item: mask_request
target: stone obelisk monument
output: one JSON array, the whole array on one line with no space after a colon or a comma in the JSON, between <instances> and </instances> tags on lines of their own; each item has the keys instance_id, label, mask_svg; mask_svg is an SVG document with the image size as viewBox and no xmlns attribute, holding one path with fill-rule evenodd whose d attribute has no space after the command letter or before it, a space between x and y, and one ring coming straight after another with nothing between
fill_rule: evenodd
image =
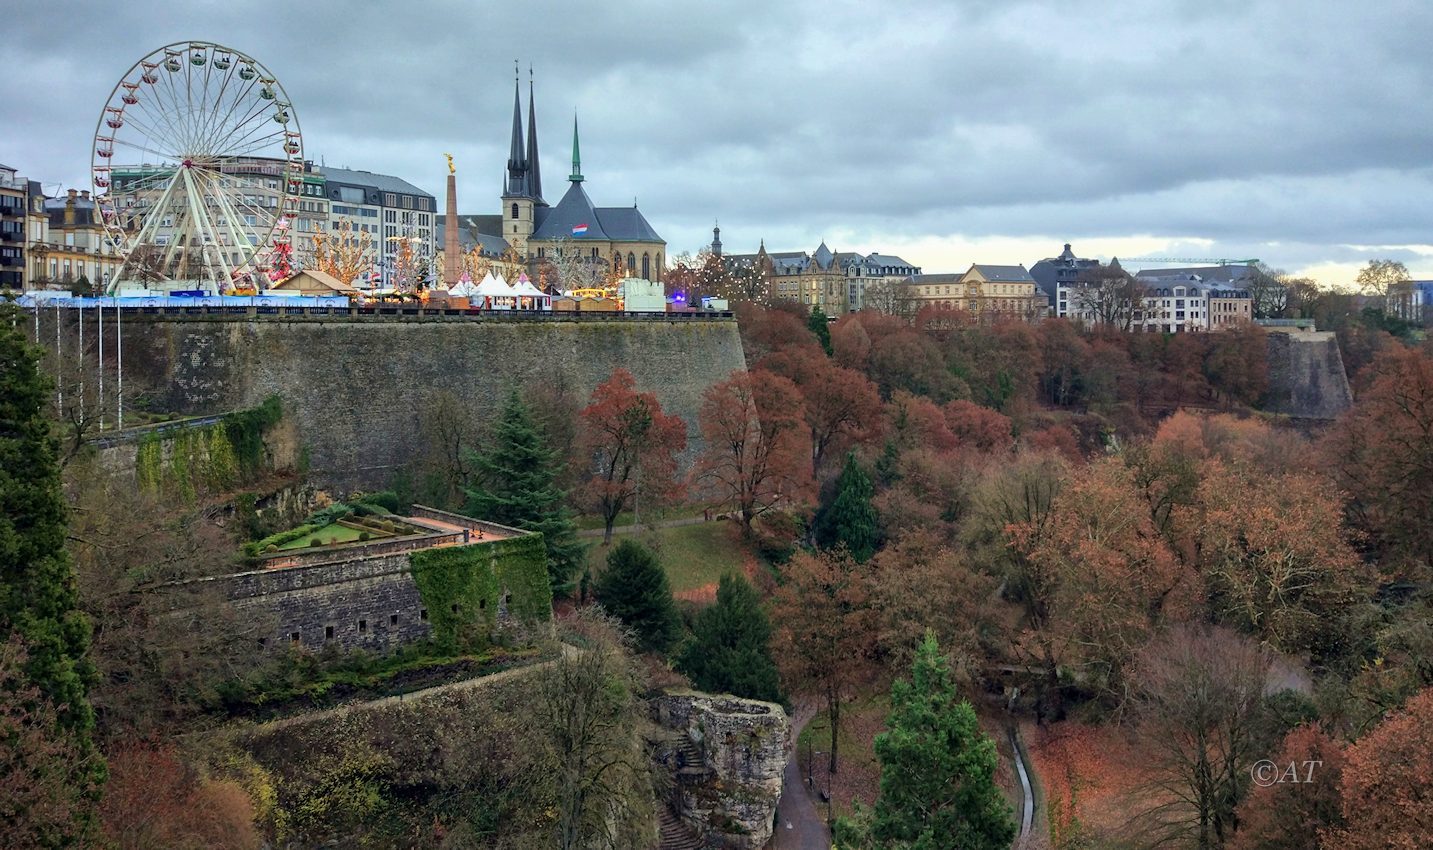
<instances>
[{"instance_id":1,"label":"stone obelisk monument","mask_svg":"<svg viewBox=\"0 0 1433 850\"><path fill-rule=\"evenodd\" d=\"M443 242L444 246L443 279L444 288L450 290L458 285L462 267L462 247L459 240L459 235L454 162L451 154L446 154L449 171L446 188L446 212Z\"/></svg>"}]
</instances>

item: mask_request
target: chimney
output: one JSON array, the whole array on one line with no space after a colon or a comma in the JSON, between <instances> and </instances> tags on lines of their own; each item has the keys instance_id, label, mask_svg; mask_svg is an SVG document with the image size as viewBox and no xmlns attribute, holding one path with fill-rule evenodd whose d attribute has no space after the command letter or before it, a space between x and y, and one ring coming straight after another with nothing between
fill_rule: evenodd
<instances>
[{"instance_id":1,"label":"chimney","mask_svg":"<svg viewBox=\"0 0 1433 850\"><path fill-rule=\"evenodd\" d=\"M76 198L77 194L77 190L73 189L68 189L67 193L69 201L72 202Z\"/></svg>"},{"instance_id":2,"label":"chimney","mask_svg":"<svg viewBox=\"0 0 1433 850\"><path fill-rule=\"evenodd\" d=\"M90 198L90 190L81 190L80 195L81 199L88 201Z\"/></svg>"}]
</instances>

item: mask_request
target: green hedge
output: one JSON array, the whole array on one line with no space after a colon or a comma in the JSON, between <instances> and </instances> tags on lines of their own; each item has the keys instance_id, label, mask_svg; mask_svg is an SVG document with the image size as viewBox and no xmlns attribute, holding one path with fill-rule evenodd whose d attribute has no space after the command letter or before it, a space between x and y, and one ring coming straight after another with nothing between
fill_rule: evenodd
<instances>
[{"instance_id":1,"label":"green hedge","mask_svg":"<svg viewBox=\"0 0 1433 850\"><path fill-rule=\"evenodd\" d=\"M418 551L410 556L412 573L429 616L433 638L439 645L447 647L472 647L487 644L495 624L501 590L505 587L509 593L508 608L510 615L521 621L550 621L552 597L547 575L545 547L541 535L531 534L516 538Z\"/></svg>"},{"instance_id":2,"label":"green hedge","mask_svg":"<svg viewBox=\"0 0 1433 850\"><path fill-rule=\"evenodd\" d=\"M280 547L291 542L307 536L323 527L328 523L315 524L311 523L306 523L292 529L274 534L255 542L254 546L256 551L261 551L272 545Z\"/></svg>"}]
</instances>

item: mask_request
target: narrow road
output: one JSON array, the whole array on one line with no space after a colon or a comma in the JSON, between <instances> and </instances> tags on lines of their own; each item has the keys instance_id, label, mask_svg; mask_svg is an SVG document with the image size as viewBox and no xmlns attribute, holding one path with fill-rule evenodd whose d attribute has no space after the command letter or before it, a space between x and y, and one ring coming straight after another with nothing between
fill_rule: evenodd
<instances>
[{"instance_id":1,"label":"narrow road","mask_svg":"<svg viewBox=\"0 0 1433 850\"><path fill-rule=\"evenodd\" d=\"M797 742L801 731L816 713L814 705L801 704L796 707L792 720L790 751L784 772L782 794L777 807L777 822L770 845L771 850L829 850L831 842L825 821L819 814L805 786L799 766Z\"/></svg>"},{"instance_id":2,"label":"narrow road","mask_svg":"<svg viewBox=\"0 0 1433 850\"><path fill-rule=\"evenodd\" d=\"M702 524L706 522L714 522L718 520L706 520L702 517L686 517L649 523L614 526L613 535L628 534L651 528L668 528ZM577 536L581 538L601 538L604 534L604 529L600 527L593 529L585 529L577 531Z\"/></svg>"},{"instance_id":3,"label":"narrow road","mask_svg":"<svg viewBox=\"0 0 1433 850\"><path fill-rule=\"evenodd\" d=\"M444 692L482 687L514 677L528 675L553 665L557 658L511 668L483 676L460 680L402 694L383 697L361 702L341 704L327 709L303 713L262 723L259 728L272 730L298 724L310 724L334 719L344 715L372 710L393 704L417 702ZM564 643L559 645L562 657L571 657L581 654L582 650Z\"/></svg>"},{"instance_id":4,"label":"narrow road","mask_svg":"<svg viewBox=\"0 0 1433 850\"><path fill-rule=\"evenodd\" d=\"M1019 836L1015 846L1020 849L1027 846L1033 826L1035 799L1025 763L1019 746L1018 733L1017 729L1012 726L1010 732L1010 741L1014 760L1021 785L1023 798L1022 815Z\"/></svg>"}]
</instances>

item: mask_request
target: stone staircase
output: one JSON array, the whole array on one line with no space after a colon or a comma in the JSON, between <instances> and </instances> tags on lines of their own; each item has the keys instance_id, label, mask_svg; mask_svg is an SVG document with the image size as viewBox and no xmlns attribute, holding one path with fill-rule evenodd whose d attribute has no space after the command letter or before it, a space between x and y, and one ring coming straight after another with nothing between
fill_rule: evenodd
<instances>
[{"instance_id":1,"label":"stone staircase","mask_svg":"<svg viewBox=\"0 0 1433 850\"><path fill-rule=\"evenodd\" d=\"M658 808L659 836L658 850L702 850L704 843L696 832L671 811L669 807L664 805Z\"/></svg>"},{"instance_id":2,"label":"stone staircase","mask_svg":"<svg viewBox=\"0 0 1433 850\"><path fill-rule=\"evenodd\" d=\"M706 765L699 747L688 736L681 734L671 736L679 775L699 775L707 773L709 769Z\"/></svg>"}]
</instances>

